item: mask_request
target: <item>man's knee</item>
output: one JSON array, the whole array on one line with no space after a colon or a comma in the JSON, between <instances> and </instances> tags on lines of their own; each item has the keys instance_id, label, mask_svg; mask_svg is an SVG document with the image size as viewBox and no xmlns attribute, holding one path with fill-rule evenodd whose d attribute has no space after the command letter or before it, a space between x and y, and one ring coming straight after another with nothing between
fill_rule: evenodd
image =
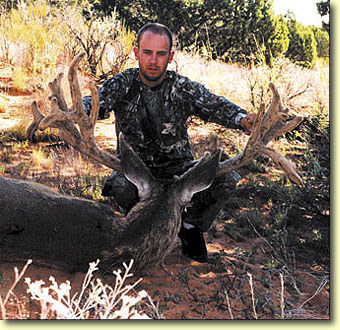
<instances>
[{"instance_id":1,"label":"man's knee","mask_svg":"<svg viewBox=\"0 0 340 330\"><path fill-rule=\"evenodd\" d=\"M226 203L234 194L236 190L236 186L241 177L236 171L232 171L216 178L210 188L207 189L199 193L195 194L191 202L191 206L186 209L182 216L184 222L191 224L203 231L207 231Z\"/></svg>"},{"instance_id":2,"label":"man's knee","mask_svg":"<svg viewBox=\"0 0 340 330\"><path fill-rule=\"evenodd\" d=\"M106 179L104 185L102 189L102 195L111 198L124 212L128 212L139 200L138 193L136 186L126 179L126 178L122 173L115 171Z\"/></svg>"},{"instance_id":3,"label":"man's knee","mask_svg":"<svg viewBox=\"0 0 340 330\"><path fill-rule=\"evenodd\" d=\"M236 189L237 184L241 178L241 177L238 172L234 171L232 171L216 178L216 183L217 189L222 191L224 194L224 199L229 199L234 193Z\"/></svg>"}]
</instances>

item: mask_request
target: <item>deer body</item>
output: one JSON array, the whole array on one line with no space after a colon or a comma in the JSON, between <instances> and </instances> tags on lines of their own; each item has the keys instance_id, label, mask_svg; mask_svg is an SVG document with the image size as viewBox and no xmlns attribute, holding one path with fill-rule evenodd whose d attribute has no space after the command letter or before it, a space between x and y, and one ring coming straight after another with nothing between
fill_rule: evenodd
<instances>
[{"instance_id":1,"label":"deer body","mask_svg":"<svg viewBox=\"0 0 340 330\"><path fill-rule=\"evenodd\" d=\"M115 216L112 210L109 206L84 199L65 196L37 183L0 177L0 234L2 246L2 259L9 259L14 256L56 262L67 265L71 270L82 270L87 268L89 262L100 259L102 267L109 270L133 259L136 267L141 270L147 265L160 263L174 247L181 224L181 209L191 198L193 194L210 186L216 174L219 154L212 157L207 155L194 167L172 182L164 182L154 178L144 164L121 137L122 168L126 176L138 186L141 201L124 217Z\"/></svg>"},{"instance_id":2,"label":"deer body","mask_svg":"<svg viewBox=\"0 0 340 330\"><path fill-rule=\"evenodd\" d=\"M83 199L64 196L40 184L26 181L9 179L0 177L0 184L2 188L0 194L0 217L1 259L9 260L15 257L64 262L76 269L76 265L100 258L99 252L103 246L107 245L113 221L117 220L104 205Z\"/></svg>"}]
</instances>

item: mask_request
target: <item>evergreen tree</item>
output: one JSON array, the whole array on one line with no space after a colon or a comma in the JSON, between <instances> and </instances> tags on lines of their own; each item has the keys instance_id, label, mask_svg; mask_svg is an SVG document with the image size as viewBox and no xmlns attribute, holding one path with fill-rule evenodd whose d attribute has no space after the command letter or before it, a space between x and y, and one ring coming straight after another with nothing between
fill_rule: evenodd
<instances>
[{"instance_id":1,"label":"evergreen tree","mask_svg":"<svg viewBox=\"0 0 340 330\"><path fill-rule=\"evenodd\" d=\"M268 42L272 37L274 33L274 14L272 10L272 0L248 0L247 12L248 24L247 23L246 38L247 42L243 51L246 56L249 56L254 54L258 54L259 57L264 55L268 62L270 56L269 53Z\"/></svg>"},{"instance_id":2,"label":"evergreen tree","mask_svg":"<svg viewBox=\"0 0 340 330\"><path fill-rule=\"evenodd\" d=\"M318 11L321 17L326 16L330 14L330 0L323 0L325 1L321 1L316 4L317 8ZM330 32L330 23L327 23L323 21L323 25L324 29L328 32L328 35Z\"/></svg>"},{"instance_id":3,"label":"evergreen tree","mask_svg":"<svg viewBox=\"0 0 340 330\"><path fill-rule=\"evenodd\" d=\"M317 27L313 27L313 31L317 44L317 56L320 57L329 57L329 47L330 49L329 42L329 35L326 31L322 29Z\"/></svg>"},{"instance_id":4,"label":"evergreen tree","mask_svg":"<svg viewBox=\"0 0 340 330\"><path fill-rule=\"evenodd\" d=\"M115 9L129 28L136 31L143 25L151 21L157 21L167 25L176 34L181 50L206 49L210 58L220 58L228 61L239 62L248 62L252 60L264 60L269 64L272 58L284 55L289 45L287 24L283 17L274 17L272 0L165 0L161 1L155 0L135 0L132 7L131 0L102 0L97 2L98 7L104 14L108 14Z\"/></svg>"},{"instance_id":5,"label":"evergreen tree","mask_svg":"<svg viewBox=\"0 0 340 330\"><path fill-rule=\"evenodd\" d=\"M289 46L287 51L286 56L294 62L305 67L312 67L315 63L317 55L316 42L313 32L310 28L304 26L296 21L295 15L292 13L288 13L286 16L288 20L289 38Z\"/></svg>"},{"instance_id":6,"label":"evergreen tree","mask_svg":"<svg viewBox=\"0 0 340 330\"><path fill-rule=\"evenodd\" d=\"M149 22L158 22L166 25L176 34L178 33L182 25L188 22L188 4L188 0L134 0L133 2L129 0L102 0L96 4L97 8L107 15L116 10L120 18L124 20L128 27L134 31L138 31L143 25Z\"/></svg>"},{"instance_id":7,"label":"evergreen tree","mask_svg":"<svg viewBox=\"0 0 340 330\"><path fill-rule=\"evenodd\" d=\"M255 58L255 60L264 60L269 64L272 57L276 57L284 54L288 47L288 29L283 17L276 18L274 15L272 0L251 0L247 1L237 0L233 3L236 5L234 12L235 14L230 22L234 27L229 38L231 49L238 60Z\"/></svg>"},{"instance_id":8,"label":"evergreen tree","mask_svg":"<svg viewBox=\"0 0 340 330\"><path fill-rule=\"evenodd\" d=\"M272 36L273 37L268 40L267 46L270 50L271 56L275 58L280 56L284 56L286 53L288 49L289 45L289 32L288 28L287 23L283 15L278 15L280 16L275 17L274 26L274 30Z\"/></svg>"},{"instance_id":9,"label":"evergreen tree","mask_svg":"<svg viewBox=\"0 0 340 330\"><path fill-rule=\"evenodd\" d=\"M317 56L317 44L314 35L313 31L309 28L305 28L304 35L304 55L302 59L302 65L309 68L314 66L313 65L315 64Z\"/></svg>"}]
</instances>

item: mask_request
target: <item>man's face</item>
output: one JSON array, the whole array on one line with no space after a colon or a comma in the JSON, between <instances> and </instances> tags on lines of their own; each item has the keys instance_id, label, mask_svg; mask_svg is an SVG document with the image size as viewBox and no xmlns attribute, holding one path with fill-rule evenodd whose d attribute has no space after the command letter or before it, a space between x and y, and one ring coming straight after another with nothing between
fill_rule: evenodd
<instances>
[{"instance_id":1,"label":"man's face","mask_svg":"<svg viewBox=\"0 0 340 330\"><path fill-rule=\"evenodd\" d=\"M139 44L139 47L134 49L135 57L139 62L140 76L143 83L149 87L153 87L159 85L163 80L166 74L167 65L171 62L173 58L174 52L169 52L170 43L167 34L155 34L151 31L147 31L142 34Z\"/></svg>"}]
</instances>

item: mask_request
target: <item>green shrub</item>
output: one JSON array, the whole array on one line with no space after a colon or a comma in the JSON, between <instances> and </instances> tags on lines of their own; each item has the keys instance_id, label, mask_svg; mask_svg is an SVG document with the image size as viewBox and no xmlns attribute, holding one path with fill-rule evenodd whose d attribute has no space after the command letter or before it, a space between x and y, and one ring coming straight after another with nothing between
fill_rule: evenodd
<instances>
[{"instance_id":1,"label":"green shrub","mask_svg":"<svg viewBox=\"0 0 340 330\"><path fill-rule=\"evenodd\" d=\"M16 56L17 61L13 78L15 87L20 90L35 90L39 88L46 88L46 82L50 80L55 76L58 66L66 64L80 51L85 51L87 56L87 63L83 69L88 72L97 79L105 79L120 72L124 67L129 57L134 40L134 35L114 13L110 16L100 17L98 13L94 11L87 1L69 1L51 2L47 0L23 0L1 16L0 26L7 26L1 40L1 47L9 50L8 44L12 45L14 54L7 54L8 60Z\"/></svg>"},{"instance_id":2,"label":"green shrub","mask_svg":"<svg viewBox=\"0 0 340 330\"><path fill-rule=\"evenodd\" d=\"M46 70L54 70L56 66L59 53L62 48L64 41L60 34L60 23L54 14L53 9L46 0L39 0L37 1L21 1L18 5L17 9L13 9L7 14L8 26L6 33L8 39L15 43L19 42L26 45L25 55L23 53L24 62L23 67L33 76L46 72Z\"/></svg>"}]
</instances>

